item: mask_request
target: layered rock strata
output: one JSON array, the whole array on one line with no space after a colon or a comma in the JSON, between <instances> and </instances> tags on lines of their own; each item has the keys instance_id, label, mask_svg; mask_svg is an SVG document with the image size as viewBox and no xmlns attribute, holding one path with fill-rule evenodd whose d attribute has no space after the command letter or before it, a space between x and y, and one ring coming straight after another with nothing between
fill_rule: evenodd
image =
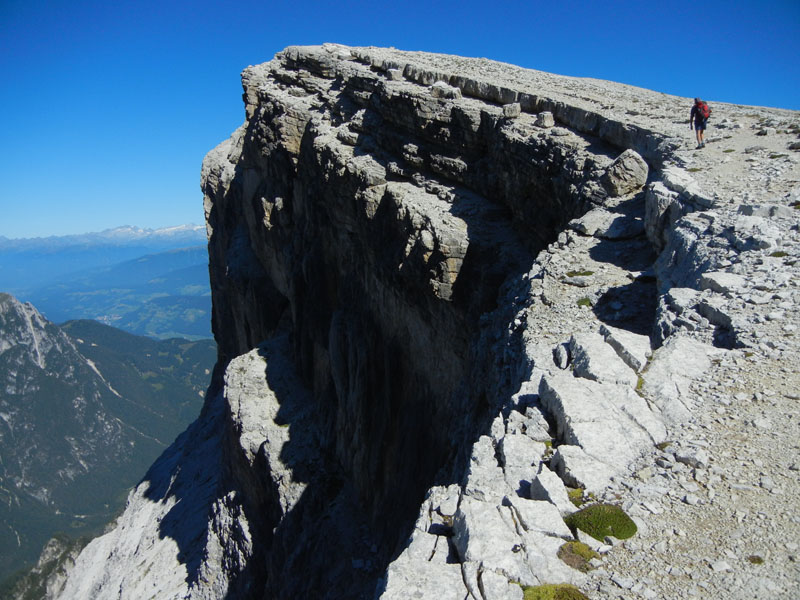
<instances>
[{"instance_id":1,"label":"layered rock strata","mask_svg":"<svg viewBox=\"0 0 800 600\"><path fill-rule=\"evenodd\" d=\"M134 494L115 531L89 545L79 560L107 563L131 537L121 530L140 528L152 551L137 549L127 556L169 572L159 597L287 598L310 594L327 598L522 598L522 585L559 582L585 584L586 576L558 559L559 548L574 537L561 518L574 510L567 487L600 497L642 456L652 453L696 408L688 386L731 347L747 343L747 327L732 317L690 319L691 313L714 314L716 290L735 284L708 248L698 223L713 222L720 199L702 190L674 158L682 143L672 122L655 116L683 109L682 100L614 84L560 77L481 60L378 49L328 45L290 48L243 74L246 122L204 159L202 180L208 227L214 330L220 351L217 377L198 425L208 450L183 437ZM132 597L111 565L85 580L92 597ZM183 530L172 530L142 515L165 512L177 497L197 512ZM719 234L750 248L778 239L755 222ZM169 482L205 480L202 502L171 492ZM220 462L202 479L206 455Z\"/></svg>"}]
</instances>

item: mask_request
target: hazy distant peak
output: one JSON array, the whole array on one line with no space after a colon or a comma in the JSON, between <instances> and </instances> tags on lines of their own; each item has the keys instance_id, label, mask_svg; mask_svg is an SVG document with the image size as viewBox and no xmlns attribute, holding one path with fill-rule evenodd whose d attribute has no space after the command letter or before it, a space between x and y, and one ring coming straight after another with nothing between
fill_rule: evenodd
<instances>
[{"instance_id":1,"label":"hazy distant peak","mask_svg":"<svg viewBox=\"0 0 800 600\"><path fill-rule=\"evenodd\" d=\"M192 224L183 224L155 229L126 225L97 232L91 232L61 236L55 236L24 238L8 238L0 235L0 250L26 250L30 248L48 248L53 249L74 246L111 244L116 245L121 245L144 242L157 244L164 243L172 244L176 241L187 241L191 243L206 243L206 230L204 226Z\"/></svg>"}]
</instances>

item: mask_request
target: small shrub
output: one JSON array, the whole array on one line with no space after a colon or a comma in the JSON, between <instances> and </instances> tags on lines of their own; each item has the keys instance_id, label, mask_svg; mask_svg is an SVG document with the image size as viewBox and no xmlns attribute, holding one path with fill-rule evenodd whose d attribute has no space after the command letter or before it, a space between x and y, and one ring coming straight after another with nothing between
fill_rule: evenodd
<instances>
[{"instance_id":1,"label":"small shrub","mask_svg":"<svg viewBox=\"0 0 800 600\"><path fill-rule=\"evenodd\" d=\"M758 555L751 555L746 558L750 563L756 565L760 565L764 563L764 558Z\"/></svg>"},{"instance_id":2,"label":"small shrub","mask_svg":"<svg viewBox=\"0 0 800 600\"><path fill-rule=\"evenodd\" d=\"M563 544L559 549L557 555L565 564L575 569L585 573L593 569L589 561L595 558L600 558L599 554L593 550L587 545L578 541L574 541Z\"/></svg>"},{"instance_id":3,"label":"small shrub","mask_svg":"<svg viewBox=\"0 0 800 600\"><path fill-rule=\"evenodd\" d=\"M566 584L546 584L537 586L523 586L524 600L590 600L579 589L572 585Z\"/></svg>"},{"instance_id":4,"label":"small shrub","mask_svg":"<svg viewBox=\"0 0 800 600\"><path fill-rule=\"evenodd\" d=\"M692 167L685 169L689 172L694 173L699 172L703 169L696 167Z\"/></svg>"},{"instance_id":5,"label":"small shrub","mask_svg":"<svg viewBox=\"0 0 800 600\"><path fill-rule=\"evenodd\" d=\"M590 270L581 270L577 271L570 271L566 273L566 276L569 277L592 276L594 272Z\"/></svg>"},{"instance_id":6,"label":"small shrub","mask_svg":"<svg viewBox=\"0 0 800 600\"><path fill-rule=\"evenodd\" d=\"M784 153L774 153L769 155L769 158L772 159L786 158L788 155Z\"/></svg>"},{"instance_id":7,"label":"small shrub","mask_svg":"<svg viewBox=\"0 0 800 600\"><path fill-rule=\"evenodd\" d=\"M731 148L723 150L724 153L730 153L735 152L735 149Z\"/></svg>"},{"instance_id":8,"label":"small shrub","mask_svg":"<svg viewBox=\"0 0 800 600\"><path fill-rule=\"evenodd\" d=\"M582 298L577 301L577 305L580 307L585 307L589 308L592 306L591 301L588 297L583 297L585 298Z\"/></svg>"},{"instance_id":9,"label":"small shrub","mask_svg":"<svg viewBox=\"0 0 800 600\"><path fill-rule=\"evenodd\" d=\"M630 518L619 506L601 503L588 506L566 517L565 522L571 530L581 530L599 541L604 541L605 537L610 536L620 539L626 539L632 537L637 531L636 525Z\"/></svg>"},{"instance_id":10,"label":"small shrub","mask_svg":"<svg viewBox=\"0 0 800 600\"><path fill-rule=\"evenodd\" d=\"M782 258L788 256L788 254L784 251L775 251L770 254L771 257Z\"/></svg>"}]
</instances>

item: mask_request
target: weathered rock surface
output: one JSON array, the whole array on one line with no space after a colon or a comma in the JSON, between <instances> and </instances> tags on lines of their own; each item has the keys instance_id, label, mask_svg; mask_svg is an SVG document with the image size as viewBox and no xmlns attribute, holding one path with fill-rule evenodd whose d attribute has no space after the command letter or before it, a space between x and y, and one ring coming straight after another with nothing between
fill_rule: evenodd
<instances>
[{"instance_id":1,"label":"weathered rock surface","mask_svg":"<svg viewBox=\"0 0 800 600\"><path fill-rule=\"evenodd\" d=\"M216 580L230 597L520 598L519 584L575 582L606 597L610 585L636 595L655 578L645 572L634 579L600 569L589 577L558 559L558 550L572 535L560 518L573 510L566 488L580 485L592 496L632 508L642 533L649 531L645 516L663 514L658 483L640 486L631 480L642 464L659 460L682 488L681 505L700 506L703 480L690 480L690 472L714 463L714 453L668 451L670 438L677 437L704 409L692 386L714 375L714 366L750 352L795 352L794 322L785 322L796 297L797 226L780 211L737 212L732 194L716 177L698 183L673 114L688 111L689 101L605 82L558 77L481 60L379 49L329 46L288 48L272 61L243 72L246 123L205 158L203 169L216 336L227 371L221 468L212 507L229 497L244 517L208 518L195 537L209 551L198 561L181 561L177 548L170 550L190 581ZM280 352L266 352L266 363L238 379L236 369L259 360L250 350L285 330ZM297 371L291 386L279 393L270 373L275 360L281 373ZM781 338L762 348L755 336L762 322ZM603 565L628 548L599 543ZM762 267L752 284L719 273L742 275L752 264ZM764 292L771 311L761 320L747 308L759 306ZM739 107L719 107L714 116L740 115ZM200 583L179 593L203 598ZM117 526L113 548L129 539ZM231 535L237 523L246 524L247 534Z\"/></svg>"}]
</instances>

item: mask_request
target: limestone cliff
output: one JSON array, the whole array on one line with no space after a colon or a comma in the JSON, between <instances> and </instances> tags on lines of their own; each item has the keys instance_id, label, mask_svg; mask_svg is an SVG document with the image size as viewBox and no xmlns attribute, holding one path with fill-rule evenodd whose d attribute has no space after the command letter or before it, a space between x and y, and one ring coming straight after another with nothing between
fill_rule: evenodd
<instances>
[{"instance_id":1,"label":"limestone cliff","mask_svg":"<svg viewBox=\"0 0 800 600\"><path fill-rule=\"evenodd\" d=\"M391 50L328 45L290 48L242 74L246 121L232 136L207 155L202 170L219 363L202 416L154 466L136 491L114 530L88 545L61 597L324 598L522 598L520 585L586 580L556 556L562 544L574 536L560 518L573 511L565 485L600 495L692 412L687 386L714 361L726 361L724 349L747 344L748 329L711 298L670 302L670 289L702 290L702 274L717 269L723 258L709 251L696 222L720 200L702 190L675 161L683 142L668 113L685 109L682 99L610 83L560 77L487 61ZM727 229L730 243L751 244L753 234Z\"/></svg>"}]
</instances>

